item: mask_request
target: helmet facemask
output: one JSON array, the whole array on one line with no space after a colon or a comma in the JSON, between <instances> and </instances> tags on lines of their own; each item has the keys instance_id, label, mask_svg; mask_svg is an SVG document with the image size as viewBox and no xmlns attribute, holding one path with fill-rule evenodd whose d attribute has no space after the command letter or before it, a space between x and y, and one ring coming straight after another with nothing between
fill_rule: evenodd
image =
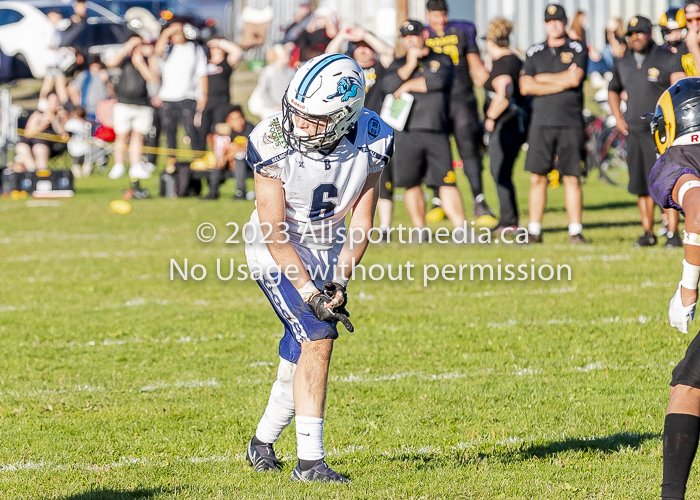
<instances>
[{"instance_id":1,"label":"helmet facemask","mask_svg":"<svg viewBox=\"0 0 700 500\"><path fill-rule=\"evenodd\" d=\"M351 107L347 106L329 115L319 116L308 114L298 109L289 103L285 93L282 104L283 109L282 130L288 145L297 152L308 152L328 149L340 140L347 130L339 130L338 124L352 111Z\"/></svg>"}]
</instances>

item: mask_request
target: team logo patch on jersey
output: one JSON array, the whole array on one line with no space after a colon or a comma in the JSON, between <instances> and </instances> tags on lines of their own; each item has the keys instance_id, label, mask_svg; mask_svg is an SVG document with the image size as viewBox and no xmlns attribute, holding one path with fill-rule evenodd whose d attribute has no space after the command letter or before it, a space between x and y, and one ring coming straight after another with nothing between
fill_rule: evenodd
<instances>
[{"instance_id":1,"label":"team logo patch on jersey","mask_svg":"<svg viewBox=\"0 0 700 500\"><path fill-rule=\"evenodd\" d=\"M454 184L456 181L456 175L454 171L451 171L447 173L447 174L443 179L444 182L448 184Z\"/></svg>"},{"instance_id":2,"label":"team logo patch on jersey","mask_svg":"<svg viewBox=\"0 0 700 500\"><path fill-rule=\"evenodd\" d=\"M283 134L281 126L278 118L274 118L270 123L268 132L264 133L263 140L265 142L271 141L277 146L287 148L288 146ZM266 135L268 139L266 141Z\"/></svg>"},{"instance_id":3,"label":"team logo patch on jersey","mask_svg":"<svg viewBox=\"0 0 700 500\"><path fill-rule=\"evenodd\" d=\"M439 69L441 65L439 61L434 60L429 63L429 69L431 73L436 73Z\"/></svg>"},{"instance_id":4,"label":"team logo patch on jersey","mask_svg":"<svg viewBox=\"0 0 700 500\"><path fill-rule=\"evenodd\" d=\"M369 136L373 139L377 137L379 135L380 129L380 125L379 121L375 118L371 118L371 119L368 123L368 132Z\"/></svg>"},{"instance_id":5,"label":"team logo patch on jersey","mask_svg":"<svg viewBox=\"0 0 700 500\"><path fill-rule=\"evenodd\" d=\"M573 60L573 53L569 52L562 52L560 56L561 62L564 64L570 64Z\"/></svg>"},{"instance_id":6,"label":"team logo patch on jersey","mask_svg":"<svg viewBox=\"0 0 700 500\"><path fill-rule=\"evenodd\" d=\"M356 97L360 85L359 81L351 77L342 77L338 82L337 87L337 91L335 94L327 96L327 99L332 99L340 97L342 102L348 101L352 97Z\"/></svg>"},{"instance_id":7,"label":"team logo patch on jersey","mask_svg":"<svg viewBox=\"0 0 700 500\"><path fill-rule=\"evenodd\" d=\"M647 76L648 81L654 82L658 81L658 79L660 75L660 71L656 68L649 68L648 71L648 78Z\"/></svg>"}]
</instances>

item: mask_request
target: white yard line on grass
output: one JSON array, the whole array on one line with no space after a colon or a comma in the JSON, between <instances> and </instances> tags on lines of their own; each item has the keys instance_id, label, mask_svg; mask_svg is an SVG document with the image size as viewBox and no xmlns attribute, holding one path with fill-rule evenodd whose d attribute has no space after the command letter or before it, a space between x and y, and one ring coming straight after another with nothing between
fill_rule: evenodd
<instances>
[{"instance_id":1,"label":"white yard line on grass","mask_svg":"<svg viewBox=\"0 0 700 500\"><path fill-rule=\"evenodd\" d=\"M33 397L54 394L82 393L101 392L124 392L123 390L107 389L101 386L77 385L70 388L62 388L54 389L50 388L32 389L23 391L19 390L6 390L0 393L0 397L7 396L18 398ZM125 389L129 392L149 392L173 388L178 389L184 388L189 389L208 387L219 387L220 383L215 378L211 378L206 380L197 380L166 382L162 381L151 383L137 389L135 388Z\"/></svg>"}]
</instances>

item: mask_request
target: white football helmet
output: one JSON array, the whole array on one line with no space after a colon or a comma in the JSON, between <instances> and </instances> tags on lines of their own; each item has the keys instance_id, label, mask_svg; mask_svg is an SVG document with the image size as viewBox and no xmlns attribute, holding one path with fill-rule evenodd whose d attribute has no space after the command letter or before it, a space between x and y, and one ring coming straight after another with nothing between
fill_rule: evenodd
<instances>
[{"instance_id":1,"label":"white football helmet","mask_svg":"<svg viewBox=\"0 0 700 500\"><path fill-rule=\"evenodd\" d=\"M300 67L291 82L283 98L283 112L282 129L288 145L296 151L305 152L322 150L331 146L341 139L358 120L364 106L365 94L365 78L362 70L356 62L348 56L337 54L324 54L311 59Z\"/></svg>"}]
</instances>

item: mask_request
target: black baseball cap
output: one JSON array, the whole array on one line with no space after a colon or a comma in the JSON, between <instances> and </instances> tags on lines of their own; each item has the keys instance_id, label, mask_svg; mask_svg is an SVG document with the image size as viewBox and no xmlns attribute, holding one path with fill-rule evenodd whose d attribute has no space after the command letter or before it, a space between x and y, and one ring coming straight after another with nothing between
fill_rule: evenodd
<instances>
[{"instance_id":1,"label":"black baseball cap","mask_svg":"<svg viewBox=\"0 0 700 500\"><path fill-rule=\"evenodd\" d=\"M653 27L653 23L647 18L643 16L634 16L629 22L627 28L626 37L634 33L651 33Z\"/></svg>"},{"instance_id":2,"label":"black baseball cap","mask_svg":"<svg viewBox=\"0 0 700 500\"><path fill-rule=\"evenodd\" d=\"M559 4L549 4L546 8L544 17L544 21L547 22L555 20L566 22L567 16L565 10L563 6Z\"/></svg>"},{"instance_id":3,"label":"black baseball cap","mask_svg":"<svg viewBox=\"0 0 700 500\"><path fill-rule=\"evenodd\" d=\"M402 24L399 31L402 36L417 35L421 35L424 29L423 25L420 21L414 20L409 19Z\"/></svg>"}]
</instances>

